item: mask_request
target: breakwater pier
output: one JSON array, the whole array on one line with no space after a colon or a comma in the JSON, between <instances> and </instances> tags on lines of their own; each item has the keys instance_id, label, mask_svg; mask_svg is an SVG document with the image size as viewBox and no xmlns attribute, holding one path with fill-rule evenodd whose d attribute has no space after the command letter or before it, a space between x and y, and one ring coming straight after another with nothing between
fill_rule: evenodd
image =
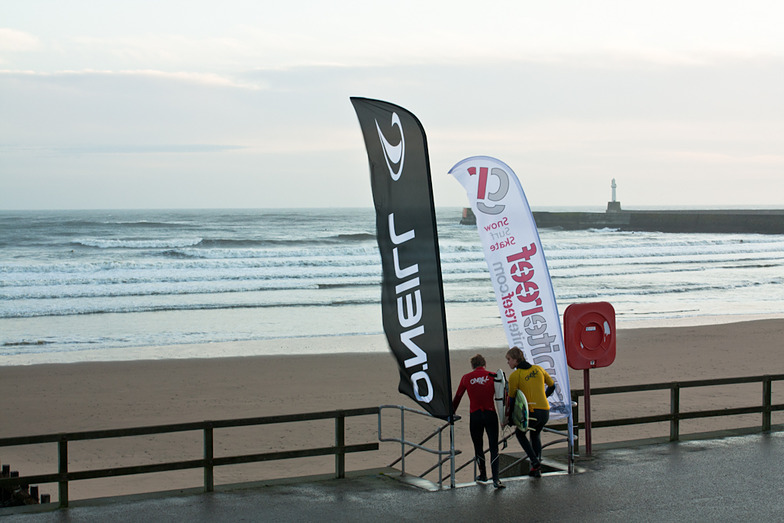
<instances>
[{"instance_id":1,"label":"breakwater pier","mask_svg":"<svg viewBox=\"0 0 784 523\"><path fill-rule=\"evenodd\" d=\"M565 230L577 230L609 228L624 231L687 233L738 233L761 234L784 234L784 209L759 209L651 210L624 210L616 197L616 182L612 179L612 200L608 202L606 212L563 212L533 211L533 215L538 228L553 228ZM464 208L460 224L476 225L476 218L471 208Z\"/></svg>"},{"instance_id":2,"label":"breakwater pier","mask_svg":"<svg viewBox=\"0 0 784 523\"><path fill-rule=\"evenodd\" d=\"M598 228L612 228L624 231L648 231L682 233L739 233L784 234L784 210L611 210L604 212L534 212L534 218L538 228L558 228L566 230L576 230Z\"/></svg>"}]
</instances>

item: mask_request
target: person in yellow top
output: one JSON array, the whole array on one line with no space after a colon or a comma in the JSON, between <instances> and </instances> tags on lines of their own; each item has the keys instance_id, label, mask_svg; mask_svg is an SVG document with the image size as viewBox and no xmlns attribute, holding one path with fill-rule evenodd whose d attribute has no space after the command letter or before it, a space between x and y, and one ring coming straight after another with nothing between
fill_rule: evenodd
<instances>
[{"instance_id":1,"label":"person in yellow top","mask_svg":"<svg viewBox=\"0 0 784 523\"><path fill-rule=\"evenodd\" d=\"M518 389L522 391L528 403L529 411L529 422L530 442L525 432L517 428L515 433L519 442L529 458L531 465L529 475L535 477L541 477L541 454L542 450L541 433L549 418L550 405L547 399L555 390L555 383L551 376L541 367L527 362L521 349L513 346L505 355L510 368L515 369L508 378L508 393L509 403L507 408L510 412Z\"/></svg>"}]
</instances>

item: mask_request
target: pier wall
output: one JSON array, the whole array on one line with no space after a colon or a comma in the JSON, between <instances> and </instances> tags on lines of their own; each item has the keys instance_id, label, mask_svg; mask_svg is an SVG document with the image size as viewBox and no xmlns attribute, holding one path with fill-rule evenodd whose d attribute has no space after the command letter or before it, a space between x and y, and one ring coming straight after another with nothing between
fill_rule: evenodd
<instances>
[{"instance_id":1,"label":"pier wall","mask_svg":"<svg viewBox=\"0 0 784 523\"><path fill-rule=\"evenodd\" d=\"M538 228L559 228L567 230L577 230L593 228L614 228L626 231L649 231L683 233L739 233L784 234L784 210L703 210L698 211L625 211L598 213L582 212L533 212Z\"/></svg>"},{"instance_id":2,"label":"pier wall","mask_svg":"<svg viewBox=\"0 0 784 523\"><path fill-rule=\"evenodd\" d=\"M693 210L673 211L611 210L606 212L560 212L534 211L533 214L538 228L556 228L566 230L579 230L609 228L627 231L669 232L676 233L733 233L784 234L784 210ZM476 219L470 208L465 208L460 224L475 225Z\"/></svg>"}]
</instances>

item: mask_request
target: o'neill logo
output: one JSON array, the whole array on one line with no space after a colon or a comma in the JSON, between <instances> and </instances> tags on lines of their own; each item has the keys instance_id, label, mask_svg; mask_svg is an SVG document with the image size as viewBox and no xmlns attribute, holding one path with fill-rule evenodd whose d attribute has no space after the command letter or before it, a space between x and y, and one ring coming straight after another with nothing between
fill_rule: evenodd
<instances>
[{"instance_id":1,"label":"o'neill logo","mask_svg":"<svg viewBox=\"0 0 784 523\"><path fill-rule=\"evenodd\" d=\"M393 246L392 257L396 282L395 288L397 311L397 320L401 331L399 336L402 344L413 354L403 362L406 369L420 368L410 376L415 398L427 404L433 400L434 392L428 372L428 361L427 354L414 339L425 334L425 327L422 321L423 312L418 263L414 263L406 267L400 267L401 251L409 248L416 252L416 232L414 228L400 234L396 231L395 212L388 213L388 233ZM401 177L405 155L405 141L401 123L397 113L392 113L391 127L398 127L400 138L398 145L392 145L381 130L377 120L375 122L389 172L393 181L397 182Z\"/></svg>"},{"instance_id":2,"label":"o'neill logo","mask_svg":"<svg viewBox=\"0 0 784 523\"><path fill-rule=\"evenodd\" d=\"M393 112L391 120L391 127L397 127L400 133L400 142L396 145L392 145L381 130L377 120L375 121L378 134L384 153L384 155L391 178L395 181L399 179L402 173L405 153L405 142L401 124L398 114Z\"/></svg>"},{"instance_id":3,"label":"o'neill logo","mask_svg":"<svg viewBox=\"0 0 784 523\"><path fill-rule=\"evenodd\" d=\"M394 248L392 254L395 275L397 283L395 287L397 310L397 320L401 329L400 336L401 343L414 355L403 362L406 369L418 366L422 369L413 373L410 377L416 399L423 402L428 403L434 398L433 386L428 373L428 355L413 339L425 334L425 327L422 323L423 312L419 273L419 265L415 263L406 267L400 267L400 250L406 248L412 249L416 252L417 247L408 243L415 240L416 234L414 228L399 235L396 230L394 213L390 213L388 217L389 235Z\"/></svg>"},{"instance_id":4,"label":"o'neill logo","mask_svg":"<svg viewBox=\"0 0 784 523\"><path fill-rule=\"evenodd\" d=\"M479 167L479 177L477 187L477 209L486 214L495 215L502 213L506 206L492 202L499 202L507 195L509 188L509 175L503 170L496 167L489 169L486 167ZM490 176L494 177L498 182L492 193L489 189L491 182ZM477 175L477 167L470 167L466 170L472 177Z\"/></svg>"}]
</instances>

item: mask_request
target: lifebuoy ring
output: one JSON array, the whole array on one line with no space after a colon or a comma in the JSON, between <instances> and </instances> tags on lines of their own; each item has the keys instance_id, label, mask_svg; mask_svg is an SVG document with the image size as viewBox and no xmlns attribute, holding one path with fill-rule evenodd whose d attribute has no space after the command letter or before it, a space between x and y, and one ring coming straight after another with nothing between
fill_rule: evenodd
<instances>
[{"instance_id":1,"label":"lifebuoy ring","mask_svg":"<svg viewBox=\"0 0 784 523\"><path fill-rule=\"evenodd\" d=\"M564 328L567 362L571 368L582 370L608 366L614 361L616 350L615 312L611 304L604 302L593 303L571 304L564 312Z\"/></svg>"},{"instance_id":2,"label":"lifebuoy ring","mask_svg":"<svg viewBox=\"0 0 784 523\"><path fill-rule=\"evenodd\" d=\"M585 313L578 318L575 325L574 339L579 340L581 349L592 351L598 351L603 354L610 349L613 335L608 319L596 312L591 311Z\"/></svg>"}]
</instances>

